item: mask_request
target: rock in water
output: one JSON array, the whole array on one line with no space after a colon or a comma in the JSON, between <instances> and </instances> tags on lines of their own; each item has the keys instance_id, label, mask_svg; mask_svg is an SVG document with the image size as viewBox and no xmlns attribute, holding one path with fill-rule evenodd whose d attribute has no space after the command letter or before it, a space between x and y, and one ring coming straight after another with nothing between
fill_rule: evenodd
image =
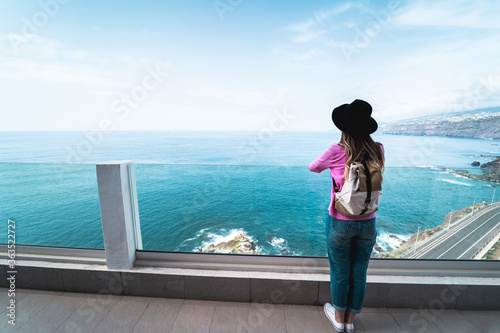
<instances>
[{"instance_id":1,"label":"rock in water","mask_svg":"<svg viewBox=\"0 0 500 333\"><path fill-rule=\"evenodd\" d=\"M227 242L223 242L216 244L210 244L208 248L200 252L209 253L214 253L237 254L260 254L260 252L256 250L256 243L252 241L241 231L234 239Z\"/></svg>"},{"instance_id":2,"label":"rock in water","mask_svg":"<svg viewBox=\"0 0 500 333\"><path fill-rule=\"evenodd\" d=\"M495 159L495 160L485 163L480 166L482 168L500 168L500 156L484 156L487 157L494 157Z\"/></svg>"},{"instance_id":3,"label":"rock in water","mask_svg":"<svg viewBox=\"0 0 500 333\"><path fill-rule=\"evenodd\" d=\"M471 163L471 166L480 166L480 162L476 161L475 161Z\"/></svg>"},{"instance_id":4,"label":"rock in water","mask_svg":"<svg viewBox=\"0 0 500 333\"><path fill-rule=\"evenodd\" d=\"M406 243L407 242L396 235L394 234L390 234L387 236L394 239L399 243L394 245L396 246L393 248L397 249L401 247L402 245Z\"/></svg>"},{"instance_id":5,"label":"rock in water","mask_svg":"<svg viewBox=\"0 0 500 333\"><path fill-rule=\"evenodd\" d=\"M500 183L500 156L484 155L480 155L477 157L491 157L495 158L495 160L480 165L480 168L486 169L480 174L471 174L466 170L455 170L451 169L441 168L440 169L463 177L471 179L491 182ZM473 162L472 166L473 165L477 166L477 162Z\"/></svg>"}]
</instances>

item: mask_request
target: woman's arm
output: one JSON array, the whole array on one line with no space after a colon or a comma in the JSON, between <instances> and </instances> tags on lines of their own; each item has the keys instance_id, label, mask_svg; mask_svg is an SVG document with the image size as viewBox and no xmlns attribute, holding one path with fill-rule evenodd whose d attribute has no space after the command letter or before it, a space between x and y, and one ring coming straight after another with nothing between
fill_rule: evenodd
<instances>
[{"instance_id":1,"label":"woman's arm","mask_svg":"<svg viewBox=\"0 0 500 333\"><path fill-rule=\"evenodd\" d=\"M333 145L330 147L322 154L316 159L310 163L309 168L310 171L319 173L328 168L331 168L334 164L339 158L338 145Z\"/></svg>"}]
</instances>

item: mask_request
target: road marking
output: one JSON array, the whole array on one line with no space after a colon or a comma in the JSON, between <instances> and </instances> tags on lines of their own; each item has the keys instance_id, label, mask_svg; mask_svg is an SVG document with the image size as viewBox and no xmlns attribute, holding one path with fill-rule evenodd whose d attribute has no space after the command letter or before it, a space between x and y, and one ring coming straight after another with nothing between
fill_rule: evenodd
<instances>
[{"instance_id":1,"label":"road marking","mask_svg":"<svg viewBox=\"0 0 500 333\"><path fill-rule=\"evenodd\" d=\"M458 225L454 226L452 230L431 241L430 243L426 244L415 253L410 256L409 259L418 258L424 255L435 248L437 246L447 240L454 235L485 214L497 208L496 206L491 209L480 212L480 214L472 217L468 220L462 222Z\"/></svg>"},{"instance_id":2,"label":"road marking","mask_svg":"<svg viewBox=\"0 0 500 333\"><path fill-rule=\"evenodd\" d=\"M479 226L472 231L464 237L461 239L465 239L471 234L486 223L490 221L491 219L500 214L500 212L497 213L484 222ZM447 250L441 254L441 255L434 259L438 259L440 258L449 251L461 242L457 242Z\"/></svg>"},{"instance_id":3,"label":"road marking","mask_svg":"<svg viewBox=\"0 0 500 333\"><path fill-rule=\"evenodd\" d=\"M490 232L486 233L477 241L471 246L461 255L456 259L459 259L464 255L473 247L480 241L489 234L489 233ZM500 221L495 227L490 230L491 233L491 230L495 230L500 224Z\"/></svg>"}]
</instances>

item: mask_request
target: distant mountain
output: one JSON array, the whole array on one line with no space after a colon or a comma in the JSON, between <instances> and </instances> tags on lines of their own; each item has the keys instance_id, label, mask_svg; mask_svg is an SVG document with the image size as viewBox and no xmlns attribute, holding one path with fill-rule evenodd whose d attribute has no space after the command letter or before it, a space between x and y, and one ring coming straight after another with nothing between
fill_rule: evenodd
<instances>
[{"instance_id":1,"label":"distant mountain","mask_svg":"<svg viewBox=\"0 0 500 333\"><path fill-rule=\"evenodd\" d=\"M489 139L500 139L500 107L493 107L468 111L442 114L397 121L381 125L381 131L385 134L412 135L437 136L444 136Z\"/></svg>"}]
</instances>

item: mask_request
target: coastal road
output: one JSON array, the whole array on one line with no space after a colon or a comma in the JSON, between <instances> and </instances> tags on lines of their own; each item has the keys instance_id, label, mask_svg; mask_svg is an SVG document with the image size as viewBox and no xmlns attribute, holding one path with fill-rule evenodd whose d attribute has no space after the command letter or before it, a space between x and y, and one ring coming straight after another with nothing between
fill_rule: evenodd
<instances>
[{"instance_id":1,"label":"coastal road","mask_svg":"<svg viewBox=\"0 0 500 333\"><path fill-rule=\"evenodd\" d=\"M457 224L452 224L449 231L444 230L433 238L419 246L417 244L417 251L408 253L402 256L403 258L420 259L473 259L479 251L495 237L499 236L500 230L500 204L498 204L484 208L477 212L471 217Z\"/></svg>"}]
</instances>

